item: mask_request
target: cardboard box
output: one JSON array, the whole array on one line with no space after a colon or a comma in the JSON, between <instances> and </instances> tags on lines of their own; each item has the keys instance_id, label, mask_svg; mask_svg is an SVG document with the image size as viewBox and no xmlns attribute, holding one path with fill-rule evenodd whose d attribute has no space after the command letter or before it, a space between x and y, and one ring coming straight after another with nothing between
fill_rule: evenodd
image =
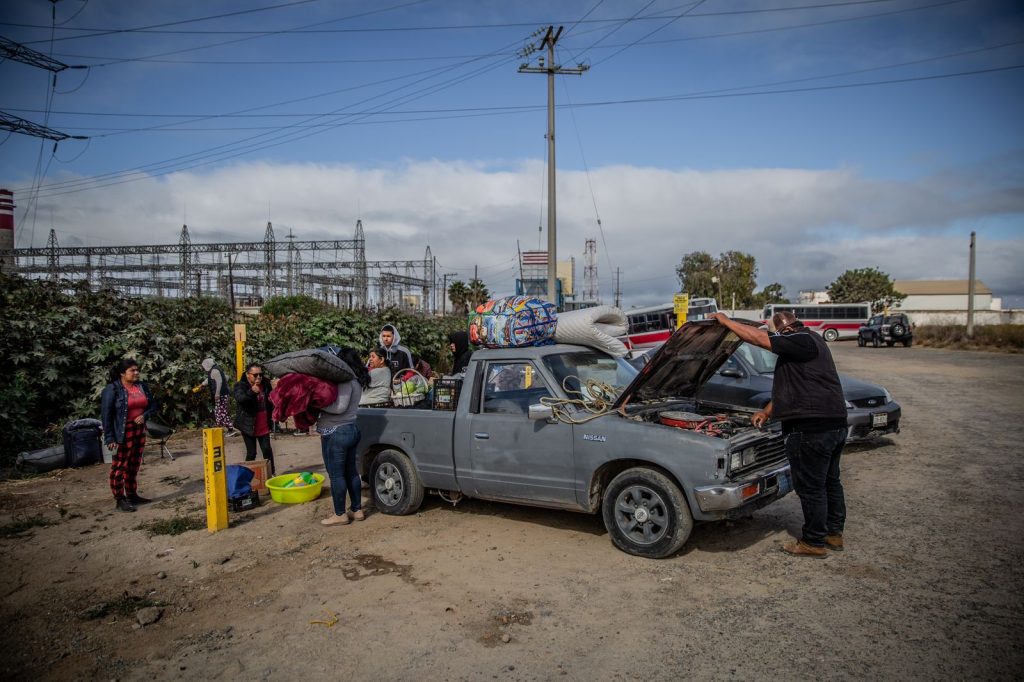
<instances>
[{"instance_id":1,"label":"cardboard box","mask_svg":"<svg viewBox=\"0 0 1024 682\"><path fill-rule=\"evenodd\" d=\"M271 477L269 471L269 461L264 459L259 460L247 461L239 463L254 472L254 477L250 484L253 490L258 493L265 495L270 493L266 485L266 481Z\"/></svg>"}]
</instances>

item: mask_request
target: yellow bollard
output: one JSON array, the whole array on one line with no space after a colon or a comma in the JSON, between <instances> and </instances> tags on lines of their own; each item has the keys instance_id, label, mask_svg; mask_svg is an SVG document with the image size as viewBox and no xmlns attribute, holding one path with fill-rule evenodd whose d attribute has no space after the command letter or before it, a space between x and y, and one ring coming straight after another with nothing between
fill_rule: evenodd
<instances>
[{"instance_id":1,"label":"yellow bollard","mask_svg":"<svg viewBox=\"0 0 1024 682\"><path fill-rule=\"evenodd\" d=\"M226 485L226 461L224 447L223 429L218 427L203 429L204 471L208 531L212 533L228 528L228 505Z\"/></svg>"},{"instance_id":2,"label":"yellow bollard","mask_svg":"<svg viewBox=\"0 0 1024 682\"><path fill-rule=\"evenodd\" d=\"M685 294L675 294L673 298L674 310L677 319L676 324L676 329L682 326L687 321L689 295L684 293Z\"/></svg>"},{"instance_id":3,"label":"yellow bollard","mask_svg":"<svg viewBox=\"0 0 1024 682\"><path fill-rule=\"evenodd\" d=\"M234 324L234 330L236 361L236 381L240 381L245 371L245 367L244 350L246 338L246 324Z\"/></svg>"}]
</instances>

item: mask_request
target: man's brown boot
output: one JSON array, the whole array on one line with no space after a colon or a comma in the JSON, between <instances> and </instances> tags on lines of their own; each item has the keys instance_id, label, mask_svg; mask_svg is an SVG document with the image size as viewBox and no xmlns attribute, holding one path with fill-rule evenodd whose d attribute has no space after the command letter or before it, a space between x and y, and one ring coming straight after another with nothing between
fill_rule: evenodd
<instances>
[{"instance_id":1,"label":"man's brown boot","mask_svg":"<svg viewBox=\"0 0 1024 682\"><path fill-rule=\"evenodd\" d=\"M787 553L796 556L816 558L827 558L827 550L823 547L814 547L807 544L801 540L797 540L783 545L782 550Z\"/></svg>"},{"instance_id":2,"label":"man's brown boot","mask_svg":"<svg viewBox=\"0 0 1024 682\"><path fill-rule=\"evenodd\" d=\"M829 549L835 551L844 551L844 542L842 534L828 534L825 539L825 546Z\"/></svg>"}]
</instances>

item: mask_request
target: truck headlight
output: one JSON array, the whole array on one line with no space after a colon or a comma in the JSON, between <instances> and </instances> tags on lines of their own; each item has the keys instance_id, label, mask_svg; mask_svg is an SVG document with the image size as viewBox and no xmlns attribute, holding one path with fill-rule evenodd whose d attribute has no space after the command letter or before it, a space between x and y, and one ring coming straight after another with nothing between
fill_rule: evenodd
<instances>
[{"instance_id":1,"label":"truck headlight","mask_svg":"<svg viewBox=\"0 0 1024 682\"><path fill-rule=\"evenodd\" d=\"M849 400L845 400L845 405L848 410L854 408L854 406Z\"/></svg>"},{"instance_id":2,"label":"truck headlight","mask_svg":"<svg viewBox=\"0 0 1024 682\"><path fill-rule=\"evenodd\" d=\"M747 467L755 462L757 453L756 448L752 447L730 453L730 471L735 471L741 468Z\"/></svg>"},{"instance_id":3,"label":"truck headlight","mask_svg":"<svg viewBox=\"0 0 1024 682\"><path fill-rule=\"evenodd\" d=\"M742 468L742 451L735 451L730 454L730 462L729 471L735 471Z\"/></svg>"},{"instance_id":4,"label":"truck headlight","mask_svg":"<svg viewBox=\"0 0 1024 682\"><path fill-rule=\"evenodd\" d=\"M883 387L884 402L887 404L893 401L893 400L892 396L888 390Z\"/></svg>"}]
</instances>

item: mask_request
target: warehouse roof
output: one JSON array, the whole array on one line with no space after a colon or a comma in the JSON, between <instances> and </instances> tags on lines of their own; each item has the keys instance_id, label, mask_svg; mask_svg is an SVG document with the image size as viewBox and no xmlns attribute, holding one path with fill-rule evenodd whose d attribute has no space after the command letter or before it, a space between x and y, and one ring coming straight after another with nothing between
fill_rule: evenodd
<instances>
[{"instance_id":1,"label":"warehouse roof","mask_svg":"<svg viewBox=\"0 0 1024 682\"><path fill-rule=\"evenodd\" d=\"M967 295L969 280L894 280L894 290L907 295ZM991 290L979 280L975 280L975 295L992 294Z\"/></svg>"}]
</instances>

